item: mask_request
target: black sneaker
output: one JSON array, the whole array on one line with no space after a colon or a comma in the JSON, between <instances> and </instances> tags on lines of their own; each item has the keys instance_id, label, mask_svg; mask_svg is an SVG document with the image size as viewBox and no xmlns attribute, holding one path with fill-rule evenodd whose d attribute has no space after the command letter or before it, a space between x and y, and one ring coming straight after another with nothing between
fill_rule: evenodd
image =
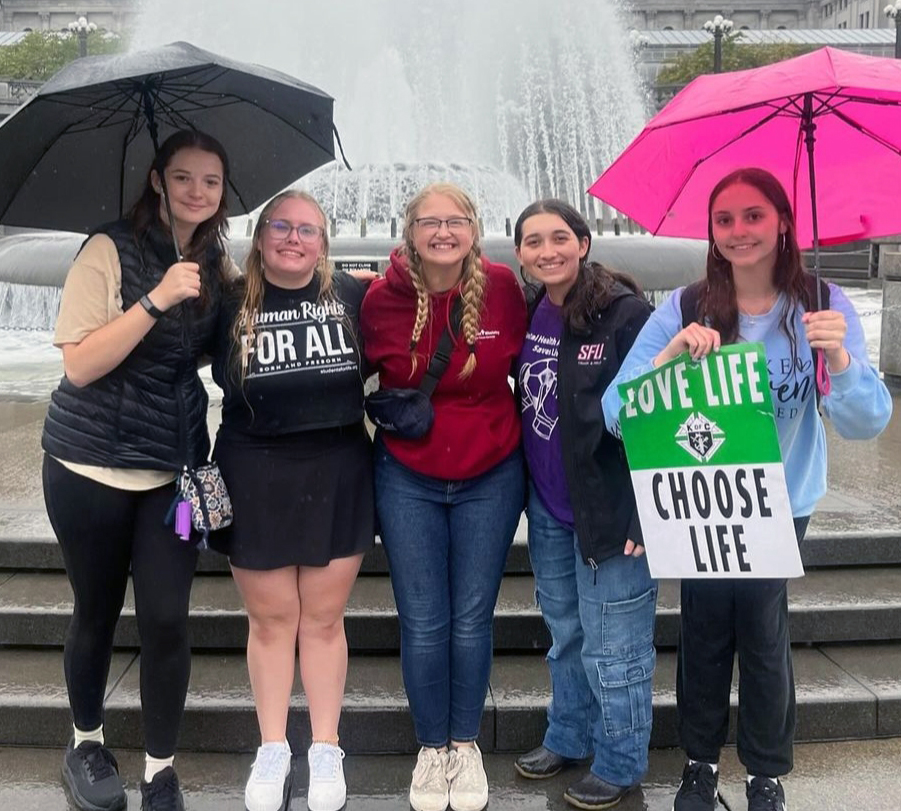
<instances>
[{"instance_id":1,"label":"black sneaker","mask_svg":"<svg viewBox=\"0 0 901 811\"><path fill-rule=\"evenodd\" d=\"M184 801L180 790L177 775L170 765L155 775L151 782L141 781L142 811L185 811Z\"/></svg>"},{"instance_id":2,"label":"black sneaker","mask_svg":"<svg viewBox=\"0 0 901 811\"><path fill-rule=\"evenodd\" d=\"M746 794L748 801L748 811L785 811L786 807L784 789L778 781L763 777L754 777L746 785Z\"/></svg>"},{"instance_id":3,"label":"black sneaker","mask_svg":"<svg viewBox=\"0 0 901 811\"><path fill-rule=\"evenodd\" d=\"M116 759L106 747L95 741L86 741L75 747L73 738L69 742L62 766L62 776L76 807L82 811L123 811L127 805L127 798L118 773L118 765Z\"/></svg>"},{"instance_id":4,"label":"black sneaker","mask_svg":"<svg viewBox=\"0 0 901 811\"><path fill-rule=\"evenodd\" d=\"M686 764L683 772L682 779L674 801L673 811L712 811L717 808L718 802L717 786L718 780L718 772L714 772L709 764L701 763Z\"/></svg>"}]
</instances>

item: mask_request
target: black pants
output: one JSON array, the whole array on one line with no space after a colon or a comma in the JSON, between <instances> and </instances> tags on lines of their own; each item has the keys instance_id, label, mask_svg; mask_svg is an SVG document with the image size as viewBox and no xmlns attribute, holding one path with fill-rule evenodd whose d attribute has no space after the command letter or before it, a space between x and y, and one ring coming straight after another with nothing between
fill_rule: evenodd
<instances>
[{"instance_id":1,"label":"black pants","mask_svg":"<svg viewBox=\"0 0 901 811\"><path fill-rule=\"evenodd\" d=\"M680 741L690 759L716 764L727 737L734 655L739 654L739 702L737 740L737 755L750 774L775 778L790 773L793 765L793 743L796 715L795 693L789 633L786 580L692 580L681 581L681 624L677 671L677 700ZM799 541L803 538L810 517L795 518L795 531Z\"/></svg>"},{"instance_id":2,"label":"black pants","mask_svg":"<svg viewBox=\"0 0 901 811\"><path fill-rule=\"evenodd\" d=\"M186 696L191 664L187 625L190 590L198 553L195 547L181 541L163 521L176 492L173 484L147 491L126 491L101 484L72 472L46 455L43 466L44 497L50 521L61 547L74 598L74 610L64 647L64 669L75 727L87 732L103 723L103 704L112 653L114 631L124 602L129 570L132 574L136 616L141 645L140 683L146 750L152 757L165 758L174 753Z\"/></svg>"}]
</instances>

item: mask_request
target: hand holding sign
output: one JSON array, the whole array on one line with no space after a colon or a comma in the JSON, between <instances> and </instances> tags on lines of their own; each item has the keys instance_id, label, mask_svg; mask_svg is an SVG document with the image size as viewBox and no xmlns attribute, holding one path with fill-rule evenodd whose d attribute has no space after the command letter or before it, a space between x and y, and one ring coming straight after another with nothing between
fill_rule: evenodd
<instances>
[{"instance_id":1,"label":"hand holding sign","mask_svg":"<svg viewBox=\"0 0 901 811\"><path fill-rule=\"evenodd\" d=\"M645 547L641 544L637 544L630 539L627 539L624 548L624 555L637 558L642 556L645 552Z\"/></svg>"},{"instance_id":2,"label":"hand holding sign","mask_svg":"<svg viewBox=\"0 0 901 811\"><path fill-rule=\"evenodd\" d=\"M720 349L721 341L718 331L696 323L692 323L678 332L664 349L657 356L654 360L654 366L658 367L674 359L684 352L688 352L692 360L698 360L711 352Z\"/></svg>"},{"instance_id":3,"label":"hand holding sign","mask_svg":"<svg viewBox=\"0 0 901 811\"><path fill-rule=\"evenodd\" d=\"M803 576L774 419L763 345L739 344L708 353L696 364L685 354L618 388L625 403L619 416L652 576L660 578L759 577L775 578ZM699 340L698 348L714 331L695 325L682 331Z\"/></svg>"}]
</instances>

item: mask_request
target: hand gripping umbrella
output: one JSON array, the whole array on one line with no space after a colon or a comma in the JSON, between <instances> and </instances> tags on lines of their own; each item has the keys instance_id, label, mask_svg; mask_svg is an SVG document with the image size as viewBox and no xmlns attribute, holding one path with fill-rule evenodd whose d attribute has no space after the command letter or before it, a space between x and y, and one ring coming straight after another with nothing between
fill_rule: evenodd
<instances>
[{"instance_id":1,"label":"hand gripping umbrella","mask_svg":"<svg viewBox=\"0 0 901 811\"><path fill-rule=\"evenodd\" d=\"M180 42L141 52L84 58L72 62L48 81L35 96L0 125L0 223L4 224L86 232L97 225L123 216L138 198L160 141L176 130L191 129L208 132L224 145L230 162L231 213L247 213L303 175L335 158L334 142L338 137L332 119L333 99L320 90L280 72L260 66L241 63Z\"/></svg>"},{"instance_id":2,"label":"hand gripping umbrella","mask_svg":"<svg viewBox=\"0 0 901 811\"><path fill-rule=\"evenodd\" d=\"M819 246L901 232L901 207L897 206L901 183L901 60L872 57L824 47L812 53L760 68L698 77L680 92L645 128L588 191L632 218L653 234L708 239L707 200L715 184L730 171L751 165L769 170L780 180L791 196L801 247L814 247L814 272L819 283Z\"/></svg>"}]
</instances>

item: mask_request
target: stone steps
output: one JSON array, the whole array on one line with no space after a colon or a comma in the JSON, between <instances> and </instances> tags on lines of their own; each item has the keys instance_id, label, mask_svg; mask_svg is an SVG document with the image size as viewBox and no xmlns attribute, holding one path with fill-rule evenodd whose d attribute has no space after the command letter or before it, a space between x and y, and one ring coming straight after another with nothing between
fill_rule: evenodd
<instances>
[{"instance_id":1,"label":"stone steps","mask_svg":"<svg viewBox=\"0 0 901 811\"><path fill-rule=\"evenodd\" d=\"M806 576L791 583L789 604L792 638L797 643L880 641L901 638L901 567L863 567L852 569L811 569ZM61 646L72 609L71 589L63 572L18 572L0 573L0 645L35 646ZM191 639L195 649L241 649L246 642L246 619L239 594L229 576L205 575L196 577L191 599ZM383 576L360 576L348 604L346 623L349 646L353 652L397 652L400 633L389 579ZM505 576L495 612L495 650L500 652L544 650L549 644L547 631L534 601L534 580L528 574ZM679 595L678 581L661 581L658 602L656 644L669 649L677 643ZM135 648L139 645L130 587L116 637L116 647Z\"/></svg>"},{"instance_id":2,"label":"stone steps","mask_svg":"<svg viewBox=\"0 0 901 811\"><path fill-rule=\"evenodd\" d=\"M850 531L812 534L802 544L802 558L806 567L815 568L868 565L901 565L901 533L893 531ZM23 570L64 571L64 566L59 546L54 537L48 534L30 535L5 534L0 525L0 570ZM506 570L508 574L530 573L530 567L526 542L526 527L523 519L508 557ZM208 550L201 553L198 565L198 573L228 573L227 560L221 555ZM374 549L364 558L362 574L387 574L387 563L382 545L378 542Z\"/></svg>"},{"instance_id":3,"label":"stone steps","mask_svg":"<svg viewBox=\"0 0 901 811\"><path fill-rule=\"evenodd\" d=\"M798 741L871 738L901 735L901 643L883 643L879 645L798 647L793 650L798 702ZM252 752L258 744L258 730L243 653L195 653L179 749L191 751ZM0 741L14 746L54 746L67 739L70 722L60 651L45 649L4 650L0 679ZM351 754L413 753L418 750L403 689L398 658L393 656L356 656L351 658L340 732L343 747ZM528 655L497 655L495 659L479 741L484 751L497 752L521 751L533 747L542 738L549 692L548 672L540 657ZM119 652L113 657L106 700L105 735L109 745L116 748L142 748L139 691L139 655ZM652 747L677 746L675 699L675 653L661 652L655 677ZM298 683L295 688L290 725L295 752L309 745L307 707ZM732 692L733 733L738 693Z\"/></svg>"}]
</instances>

